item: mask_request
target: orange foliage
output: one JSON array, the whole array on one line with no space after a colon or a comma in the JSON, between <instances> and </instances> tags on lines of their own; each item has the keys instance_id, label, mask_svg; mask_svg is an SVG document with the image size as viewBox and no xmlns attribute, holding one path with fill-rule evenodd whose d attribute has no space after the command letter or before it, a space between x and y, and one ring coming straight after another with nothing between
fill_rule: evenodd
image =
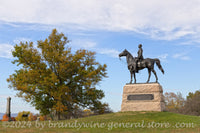
<instances>
[{"instance_id":1,"label":"orange foliage","mask_svg":"<svg viewBox=\"0 0 200 133\"><path fill-rule=\"evenodd\" d=\"M28 117L28 121L33 121L33 114L31 112Z\"/></svg>"},{"instance_id":2,"label":"orange foliage","mask_svg":"<svg viewBox=\"0 0 200 133\"><path fill-rule=\"evenodd\" d=\"M6 113L5 115L4 113L2 121L9 121L9 118Z\"/></svg>"},{"instance_id":3,"label":"orange foliage","mask_svg":"<svg viewBox=\"0 0 200 133\"><path fill-rule=\"evenodd\" d=\"M47 118L46 116L40 116L40 121L44 121L48 119Z\"/></svg>"},{"instance_id":4,"label":"orange foliage","mask_svg":"<svg viewBox=\"0 0 200 133\"><path fill-rule=\"evenodd\" d=\"M12 122L13 121L16 121L15 117L11 117Z\"/></svg>"},{"instance_id":5,"label":"orange foliage","mask_svg":"<svg viewBox=\"0 0 200 133\"><path fill-rule=\"evenodd\" d=\"M30 121L34 121L37 120L37 116L36 116L31 113L30 113L28 117L29 122Z\"/></svg>"},{"instance_id":6,"label":"orange foliage","mask_svg":"<svg viewBox=\"0 0 200 133\"><path fill-rule=\"evenodd\" d=\"M33 115L33 121L37 120L37 116L35 115Z\"/></svg>"}]
</instances>

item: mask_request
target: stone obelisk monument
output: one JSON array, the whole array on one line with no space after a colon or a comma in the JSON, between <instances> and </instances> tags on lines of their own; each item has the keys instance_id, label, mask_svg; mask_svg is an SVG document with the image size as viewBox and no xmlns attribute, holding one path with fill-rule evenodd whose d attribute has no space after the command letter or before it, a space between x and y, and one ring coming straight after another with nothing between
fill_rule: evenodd
<instances>
[{"instance_id":1,"label":"stone obelisk monument","mask_svg":"<svg viewBox=\"0 0 200 133\"><path fill-rule=\"evenodd\" d=\"M11 97L8 97L7 100L7 104L6 113L9 118L9 122L11 119L11 107L10 109L11 105Z\"/></svg>"}]
</instances>

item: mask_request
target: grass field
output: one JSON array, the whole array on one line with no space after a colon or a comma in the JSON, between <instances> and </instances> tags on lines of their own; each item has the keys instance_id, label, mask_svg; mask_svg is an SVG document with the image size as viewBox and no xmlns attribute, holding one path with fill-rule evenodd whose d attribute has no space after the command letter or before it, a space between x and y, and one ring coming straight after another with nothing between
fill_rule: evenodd
<instances>
[{"instance_id":1,"label":"grass field","mask_svg":"<svg viewBox=\"0 0 200 133\"><path fill-rule=\"evenodd\" d=\"M200 117L196 116L191 116L178 114L167 112L121 112L117 113L113 113L95 116L88 117L84 118L68 120L58 121L43 121L35 122L37 121L31 122L0 122L0 133L8 132L9 133L33 133L37 132L52 133L58 133L62 132L71 133L77 132L84 133L92 132L97 133L103 133L107 132L120 133L118 132L130 133L134 132L135 133L161 133L159 132L166 133L195 133L200 132Z\"/></svg>"}]
</instances>

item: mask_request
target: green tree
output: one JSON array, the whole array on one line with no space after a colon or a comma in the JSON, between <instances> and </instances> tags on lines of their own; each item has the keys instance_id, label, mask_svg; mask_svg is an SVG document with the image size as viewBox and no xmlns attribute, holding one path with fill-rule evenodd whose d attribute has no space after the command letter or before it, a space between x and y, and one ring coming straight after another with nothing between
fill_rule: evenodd
<instances>
[{"instance_id":1,"label":"green tree","mask_svg":"<svg viewBox=\"0 0 200 133\"><path fill-rule=\"evenodd\" d=\"M200 90L196 90L198 91L195 91L195 93L191 92L190 91L187 97L187 100L191 99L197 96L200 96Z\"/></svg>"},{"instance_id":2,"label":"green tree","mask_svg":"<svg viewBox=\"0 0 200 133\"><path fill-rule=\"evenodd\" d=\"M186 114L191 115L195 115L200 116L200 92L198 89L195 93L189 92L189 95L188 93L187 99L185 104L183 113Z\"/></svg>"},{"instance_id":3,"label":"green tree","mask_svg":"<svg viewBox=\"0 0 200 133\"><path fill-rule=\"evenodd\" d=\"M69 114L73 114L73 110L78 106L82 108L95 108L97 103L99 107L100 100L105 96L102 90L98 90L95 86L101 81L103 77L106 77L106 65L104 64L102 65L95 60L95 53L87 50L82 49L78 50L74 53L72 53L71 48L66 44L70 42L67 37L62 33L58 33L55 28L46 40L41 40L37 42L37 48L33 47L33 42L20 42L20 44L16 44L12 53L15 59L12 63L21 67L17 70L6 80L9 82L9 87L14 89L18 91L17 96L25 99L26 101L31 103L38 110L44 115L46 115L52 112L56 112L59 120L61 112L68 112Z\"/></svg>"}]
</instances>

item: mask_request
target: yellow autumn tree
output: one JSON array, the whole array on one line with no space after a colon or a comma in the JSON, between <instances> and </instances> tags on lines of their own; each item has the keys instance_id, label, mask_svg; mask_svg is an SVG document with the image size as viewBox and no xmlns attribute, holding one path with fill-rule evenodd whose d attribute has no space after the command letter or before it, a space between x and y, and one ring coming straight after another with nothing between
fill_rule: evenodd
<instances>
[{"instance_id":1,"label":"yellow autumn tree","mask_svg":"<svg viewBox=\"0 0 200 133\"><path fill-rule=\"evenodd\" d=\"M16 118L15 117L16 121L28 121L28 117L29 117L30 111L21 111L23 112L19 112ZM26 115L27 117L23 117L23 115Z\"/></svg>"},{"instance_id":2,"label":"yellow autumn tree","mask_svg":"<svg viewBox=\"0 0 200 133\"><path fill-rule=\"evenodd\" d=\"M172 92L166 92L164 95L164 97L166 105L166 109L167 111L176 112L180 112L180 108L181 109L183 108L185 103L185 99L183 97L181 93L178 93L176 94Z\"/></svg>"},{"instance_id":3,"label":"yellow autumn tree","mask_svg":"<svg viewBox=\"0 0 200 133\"><path fill-rule=\"evenodd\" d=\"M60 114L63 112L69 112L69 114L73 114L76 106L83 107L88 107L94 109L96 105L103 105L100 101L104 96L103 90L98 90L95 86L101 81L103 77L106 77L106 65L104 64L102 65L95 60L95 53L87 50L81 49L73 53L68 45L69 41L67 37L62 33L58 33L55 28L50 35L46 39L37 41L37 48L33 46L33 42L21 42L15 45L13 52L12 52L14 59L13 63L20 67L6 80L9 82L9 87L13 89L18 91L17 97L21 97L32 104L42 115L46 115L52 112L56 112L58 119L60 119Z\"/></svg>"}]
</instances>

